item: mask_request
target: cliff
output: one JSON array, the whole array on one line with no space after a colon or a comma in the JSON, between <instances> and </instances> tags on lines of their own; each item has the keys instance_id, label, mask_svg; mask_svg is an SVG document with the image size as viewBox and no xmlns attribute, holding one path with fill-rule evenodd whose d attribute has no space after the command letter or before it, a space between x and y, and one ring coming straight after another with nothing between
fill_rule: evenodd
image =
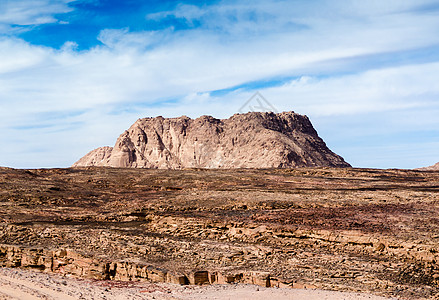
<instances>
[{"instance_id":1,"label":"cliff","mask_svg":"<svg viewBox=\"0 0 439 300\"><path fill-rule=\"evenodd\" d=\"M279 168L302 167L350 167L343 158L332 152L318 135L307 116L300 115L293 112L273 113L252 112L244 114L236 114L228 119L216 119L210 116L204 116L194 119L184 116L177 118L165 118L161 117L138 119L129 129L119 136L114 147L101 147L90 152L74 164L73 167L90 166L101 166L143 168L176 169L185 168Z\"/></svg>"}]
</instances>

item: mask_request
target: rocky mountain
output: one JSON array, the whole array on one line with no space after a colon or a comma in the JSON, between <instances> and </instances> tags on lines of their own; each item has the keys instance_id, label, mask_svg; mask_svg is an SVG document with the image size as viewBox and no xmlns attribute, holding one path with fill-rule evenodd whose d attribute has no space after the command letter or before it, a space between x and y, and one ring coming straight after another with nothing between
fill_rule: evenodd
<instances>
[{"instance_id":1,"label":"rocky mountain","mask_svg":"<svg viewBox=\"0 0 439 300\"><path fill-rule=\"evenodd\" d=\"M434 165L427 167L420 168L417 170L433 170L431 171L439 170L439 162Z\"/></svg>"},{"instance_id":2,"label":"rocky mountain","mask_svg":"<svg viewBox=\"0 0 439 300\"><path fill-rule=\"evenodd\" d=\"M204 116L194 119L184 116L177 118L167 118L159 117L138 119L129 129L119 136L114 147L101 147L90 152L74 164L73 167L90 166L101 166L143 168L176 169L185 168L277 168L326 166L331 167L350 167L343 158L332 152L318 135L307 116L300 115L293 112L273 113L257 112L242 114L236 114L228 119L217 119L210 116Z\"/></svg>"}]
</instances>

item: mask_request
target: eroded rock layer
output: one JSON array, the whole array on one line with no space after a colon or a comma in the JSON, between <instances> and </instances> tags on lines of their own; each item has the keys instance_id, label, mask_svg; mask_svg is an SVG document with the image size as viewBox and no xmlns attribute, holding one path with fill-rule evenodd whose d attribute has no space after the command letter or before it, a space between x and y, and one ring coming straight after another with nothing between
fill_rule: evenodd
<instances>
[{"instance_id":1,"label":"eroded rock layer","mask_svg":"<svg viewBox=\"0 0 439 300\"><path fill-rule=\"evenodd\" d=\"M192 119L185 116L167 119L162 117L139 119L126 131L118 138L114 147L101 147L90 152L73 165L74 167L89 166L98 166L173 169L186 168L277 168L300 167L350 167L343 158L332 152L318 135L307 117L291 112L285 112L277 114L253 112L245 114L235 114L231 118L222 120L208 116Z\"/></svg>"},{"instance_id":2,"label":"eroded rock layer","mask_svg":"<svg viewBox=\"0 0 439 300\"><path fill-rule=\"evenodd\" d=\"M439 294L439 171L383 170L340 168L254 169L196 169L176 170L88 167L86 168L26 170L0 169L0 266L29 268L96 279L133 280L202 284L232 282L251 282L267 286L315 287L324 289L368 292L407 299L432 299Z\"/></svg>"}]
</instances>

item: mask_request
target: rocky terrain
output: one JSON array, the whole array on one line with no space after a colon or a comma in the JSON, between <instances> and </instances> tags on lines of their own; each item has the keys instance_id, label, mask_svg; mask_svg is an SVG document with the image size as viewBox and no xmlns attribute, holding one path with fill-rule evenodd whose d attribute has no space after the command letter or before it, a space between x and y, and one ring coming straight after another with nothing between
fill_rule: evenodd
<instances>
[{"instance_id":1,"label":"rocky terrain","mask_svg":"<svg viewBox=\"0 0 439 300\"><path fill-rule=\"evenodd\" d=\"M350 165L330 150L319 136L307 117L291 112L285 112L277 114L271 113L252 112L244 114L235 114L231 118L222 120L207 115L193 120L185 116L177 118L166 119L162 117L139 119L126 131L118 138L114 147L101 147L90 152L73 165L74 167L99 166L145 168L173 169L190 168L273 168L308 167L349 167Z\"/></svg>"},{"instance_id":2,"label":"rocky terrain","mask_svg":"<svg viewBox=\"0 0 439 300\"><path fill-rule=\"evenodd\" d=\"M439 293L439 172L410 170L385 170L338 168L254 169L215 170L205 169L168 170L89 167L88 168L21 170L0 168L0 266L24 268L96 280L155 282L184 284L249 283L265 287L298 288L316 288L339 291L364 292L407 299L432 299Z\"/></svg>"},{"instance_id":3,"label":"rocky terrain","mask_svg":"<svg viewBox=\"0 0 439 300\"><path fill-rule=\"evenodd\" d=\"M100 281L88 279L80 279L56 274L40 273L22 269L0 268L0 300L33 300L42 299L65 300L74 300L78 299L89 300L107 299L116 300L209 300L213 299L218 300L243 299L262 300L270 299L283 300L341 300L384 300L388 298L359 293L353 293L307 289L285 289L279 288L275 289L246 284L193 286L162 283L155 283L135 281Z\"/></svg>"}]
</instances>

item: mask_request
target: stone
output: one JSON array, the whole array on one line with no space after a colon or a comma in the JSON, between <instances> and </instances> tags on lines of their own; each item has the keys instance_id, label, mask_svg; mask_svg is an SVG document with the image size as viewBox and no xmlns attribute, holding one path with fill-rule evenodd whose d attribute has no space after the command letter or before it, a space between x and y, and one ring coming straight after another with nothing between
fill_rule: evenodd
<instances>
[{"instance_id":1,"label":"stone","mask_svg":"<svg viewBox=\"0 0 439 300\"><path fill-rule=\"evenodd\" d=\"M148 267L147 269L148 275L148 279L149 279L156 282L166 282L167 278L167 270L162 269L158 268Z\"/></svg>"},{"instance_id":2,"label":"stone","mask_svg":"<svg viewBox=\"0 0 439 300\"><path fill-rule=\"evenodd\" d=\"M214 283L221 284L225 284L238 282L241 278L243 276L238 276L231 274L224 274L218 273L217 276L217 281Z\"/></svg>"},{"instance_id":3,"label":"stone","mask_svg":"<svg viewBox=\"0 0 439 300\"><path fill-rule=\"evenodd\" d=\"M77 162L73 165L76 166L87 166L100 165L104 162L105 162L110 158L113 148L111 147L100 147L90 152L83 157Z\"/></svg>"},{"instance_id":4,"label":"stone","mask_svg":"<svg viewBox=\"0 0 439 300\"><path fill-rule=\"evenodd\" d=\"M176 284L183 285L187 285L189 284L189 280L188 279L185 275L168 272L166 282Z\"/></svg>"},{"instance_id":5,"label":"stone","mask_svg":"<svg viewBox=\"0 0 439 300\"><path fill-rule=\"evenodd\" d=\"M439 170L439 162L431 166L427 167L420 168L417 170L428 170L426 171L430 170L432 171Z\"/></svg>"},{"instance_id":6,"label":"stone","mask_svg":"<svg viewBox=\"0 0 439 300\"><path fill-rule=\"evenodd\" d=\"M271 286L270 281L270 273L268 272L260 272L255 271L244 274L244 283L247 283L257 285L264 287L269 287Z\"/></svg>"},{"instance_id":7,"label":"stone","mask_svg":"<svg viewBox=\"0 0 439 300\"><path fill-rule=\"evenodd\" d=\"M160 117L139 119L126 131L118 138L114 147L101 147L90 152L75 163L72 167L104 166L130 168L148 168L171 169L194 168L280 168L303 167L351 167L340 156L332 152L318 135L307 116L301 115L293 112L273 113L252 112L244 114L236 114L228 119L216 119L210 116L204 116L194 119L184 116L177 118L166 118Z\"/></svg>"},{"instance_id":8,"label":"stone","mask_svg":"<svg viewBox=\"0 0 439 300\"><path fill-rule=\"evenodd\" d=\"M206 271L195 271L187 276L191 285L197 285L210 284L209 275L210 274Z\"/></svg>"}]
</instances>

